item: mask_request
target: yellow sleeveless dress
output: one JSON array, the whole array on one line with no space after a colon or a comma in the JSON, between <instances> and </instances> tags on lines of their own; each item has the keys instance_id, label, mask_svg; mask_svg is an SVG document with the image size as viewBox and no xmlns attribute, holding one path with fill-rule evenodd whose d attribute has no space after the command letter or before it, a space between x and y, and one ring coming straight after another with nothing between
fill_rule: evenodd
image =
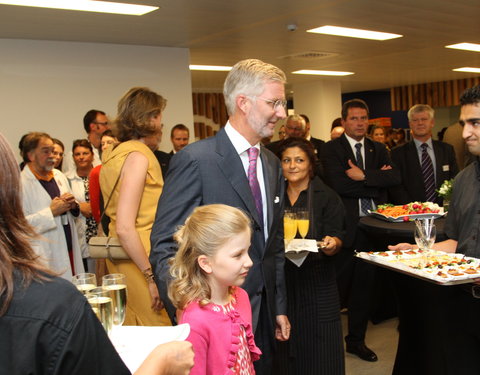
<instances>
[{"instance_id":1,"label":"yellow sleeveless dress","mask_svg":"<svg viewBox=\"0 0 480 375\"><path fill-rule=\"evenodd\" d=\"M127 157L132 152L139 152L145 155L149 162L144 190L140 203L135 225L148 257L150 250L150 235L154 220L158 201L163 188L163 179L159 163L151 150L142 142L134 140L121 143L117 147L106 149L102 157L102 166L100 176L100 184L105 206L108 200ZM151 300L147 284L142 273L132 261L117 261L113 263L107 260L107 268L109 273L121 273L126 275L127 291L127 307L124 325L152 326L172 325L164 308L158 314L151 309ZM117 206L122 179L120 179L112 195L106 211L111 221L109 225L109 236L116 237Z\"/></svg>"}]
</instances>

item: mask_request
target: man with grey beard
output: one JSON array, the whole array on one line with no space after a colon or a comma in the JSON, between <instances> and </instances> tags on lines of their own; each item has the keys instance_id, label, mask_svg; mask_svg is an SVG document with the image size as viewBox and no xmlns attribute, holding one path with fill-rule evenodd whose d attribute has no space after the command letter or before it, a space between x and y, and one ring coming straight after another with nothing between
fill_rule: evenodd
<instances>
[{"instance_id":1,"label":"man with grey beard","mask_svg":"<svg viewBox=\"0 0 480 375\"><path fill-rule=\"evenodd\" d=\"M47 133L31 132L25 138L22 145L22 156L26 165L21 174L23 193L23 207L25 215L28 221L43 238L38 240L34 244L34 249L43 259L47 266L67 280L71 280L72 275L84 272L82 260L74 219L79 213L79 206L71 192L67 178L58 170L54 169L53 148L52 138Z\"/></svg>"}]
</instances>

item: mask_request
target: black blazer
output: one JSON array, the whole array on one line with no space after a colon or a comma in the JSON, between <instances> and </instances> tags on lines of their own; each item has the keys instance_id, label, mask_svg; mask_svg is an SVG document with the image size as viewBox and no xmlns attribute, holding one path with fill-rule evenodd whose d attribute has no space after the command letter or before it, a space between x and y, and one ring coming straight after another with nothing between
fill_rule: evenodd
<instances>
[{"instance_id":1,"label":"black blazer","mask_svg":"<svg viewBox=\"0 0 480 375\"><path fill-rule=\"evenodd\" d=\"M396 185L400 184L400 175L398 170L392 162L390 158L389 153L384 144L365 138L365 167L364 171L366 179L363 181L355 181L349 178L345 172L349 167L348 162L349 158L355 164L356 159L352 149L344 133L342 136L325 144L323 150L322 160L325 171L325 182L341 197L345 207L346 213L346 238L344 243L344 247L349 248L354 244L356 231L359 218L359 198L372 198L376 204L386 203L388 197L387 188ZM393 168L389 170L380 170L384 165L388 165Z\"/></svg>"},{"instance_id":2,"label":"black blazer","mask_svg":"<svg viewBox=\"0 0 480 375\"><path fill-rule=\"evenodd\" d=\"M174 316L175 310L167 298L167 283L170 278L168 260L175 255L177 248L172 236L179 225L184 224L185 220L195 207L208 204L221 203L242 209L253 219L253 233L249 252L253 265L242 287L248 292L252 307L253 326L256 328L263 289L265 288L271 320L271 328L275 327L275 315L286 315L287 311L284 272L283 210L284 200L284 180L279 159L262 146L260 154L265 182L268 224L268 239L265 244L263 232L260 228L258 215L254 200L242 162L223 127L215 136L190 144L172 157L169 170L159 202L151 235L151 246L150 261L154 270L161 297L171 318Z\"/></svg>"},{"instance_id":3,"label":"black blazer","mask_svg":"<svg viewBox=\"0 0 480 375\"><path fill-rule=\"evenodd\" d=\"M414 141L410 142L395 148L391 152L391 157L396 166L398 167L401 174L402 183L389 189L389 199L391 203L398 204L405 204L416 201L425 202L426 198L425 188L421 170L421 162ZM435 173L436 177L436 188L438 189L444 181L454 178L458 172L458 168L453 147L449 144L439 141L434 140L432 141L435 158L436 169ZM444 202L439 196L435 202L441 204Z\"/></svg>"},{"instance_id":4,"label":"black blazer","mask_svg":"<svg viewBox=\"0 0 480 375\"><path fill-rule=\"evenodd\" d=\"M165 180L169 166L170 160L172 156L171 153L167 153L159 150L155 150L154 153L160 165L162 172L163 179Z\"/></svg>"}]
</instances>

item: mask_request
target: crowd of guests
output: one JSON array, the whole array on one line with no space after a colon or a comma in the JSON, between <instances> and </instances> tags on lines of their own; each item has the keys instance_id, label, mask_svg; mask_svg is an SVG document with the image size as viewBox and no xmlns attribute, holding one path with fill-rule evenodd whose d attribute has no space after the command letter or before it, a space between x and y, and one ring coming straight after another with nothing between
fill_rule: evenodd
<instances>
[{"instance_id":1,"label":"crowd of guests","mask_svg":"<svg viewBox=\"0 0 480 375\"><path fill-rule=\"evenodd\" d=\"M343 103L341 117L333 122L330 142L312 137L310 119L305 115L286 115L285 74L275 66L251 59L237 63L225 79L224 94L230 121L214 137L189 145L189 129L180 123L171 130L172 153L159 152L166 99L145 87L134 87L121 97L113 127L104 112L90 109L83 118L87 138L75 140L68 155L62 142L43 132L28 132L19 143L22 160L20 176L10 167L0 174L0 181L10 178L13 182L1 188L2 200L9 200L18 211L20 192L22 205L16 223L7 222L8 206L2 205L2 231L14 233L19 239L9 242L1 236L0 265L0 327L12 325L12 311L30 298L38 300L53 292L52 305L67 301L65 316L79 326L66 333L75 357L87 358L76 336L76 329L87 329L95 337L81 345L102 346L102 359L81 366L100 369L108 358L113 368L121 374L125 369L82 297L56 276L68 280L75 274L86 272L125 274L129 293L125 325L163 326L185 322L191 325L190 341L196 356L191 374L345 374L345 358L340 309L347 308L346 351L366 361L378 361L376 353L366 345L366 334L375 277L374 267L354 257L354 251L371 250L372 242L358 226L359 220L382 203L404 204L413 201L443 202L437 191L444 181L455 178L459 170L453 146L433 139L434 111L429 105L417 104L408 111L411 141L405 142L405 130L368 125L369 107L358 98ZM283 234L283 213L285 209L308 210L310 224L307 237L322 241L322 247L299 264L285 257ZM437 246L448 251L466 251L476 257L477 242L468 238L479 211L472 210L466 198L472 194L456 190L453 197L453 213L447 219L448 242ZM475 112L480 101L478 86L463 96L461 121L471 154L479 155ZM89 257L88 240L99 234L118 238L130 260L94 260ZM188 373L191 360L185 347L171 349L184 355L176 373ZM286 119L279 132L279 141L260 144L273 136L276 122ZM476 161L460 178L464 181L475 180ZM5 140L1 137L2 159L13 160ZM54 365L69 369L71 358L56 358ZM46 310L40 320L49 321L60 312ZM473 302L458 294L459 303L466 308ZM73 317L73 308L82 313ZM39 318L27 313L26 319ZM37 366L32 356L30 366ZM471 221L466 225L464 213Z\"/></svg>"}]
</instances>

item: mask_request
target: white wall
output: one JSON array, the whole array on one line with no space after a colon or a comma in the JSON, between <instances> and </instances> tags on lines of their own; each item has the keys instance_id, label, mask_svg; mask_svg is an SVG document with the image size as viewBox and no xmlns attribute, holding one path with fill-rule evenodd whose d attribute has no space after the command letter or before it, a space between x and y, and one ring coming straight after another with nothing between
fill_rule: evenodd
<instances>
[{"instance_id":1,"label":"white wall","mask_svg":"<svg viewBox=\"0 0 480 375\"><path fill-rule=\"evenodd\" d=\"M170 129L177 123L183 123L191 129L191 140L193 140L193 117L191 79L189 68L189 49L106 44L0 39L0 105L1 117L0 130L10 142L17 152L18 141L23 134L32 131L43 131L63 141L69 150L74 139L86 137L82 120L85 113L90 109L104 110L111 118L115 118L118 99L132 86L146 86L164 96L168 101L163 117L164 135L160 148L165 151L171 150Z\"/></svg>"},{"instance_id":2,"label":"white wall","mask_svg":"<svg viewBox=\"0 0 480 375\"><path fill-rule=\"evenodd\" d=\"M326 141L330 140L330 135L331 123L335 118L340 117L342 104L341 99L341 85L339 81L318 81L312 83L298 84L294 85L294 108L296 114L305 114L309 117L311 125L311 135Z\"/></svg>"}]
</instances>

